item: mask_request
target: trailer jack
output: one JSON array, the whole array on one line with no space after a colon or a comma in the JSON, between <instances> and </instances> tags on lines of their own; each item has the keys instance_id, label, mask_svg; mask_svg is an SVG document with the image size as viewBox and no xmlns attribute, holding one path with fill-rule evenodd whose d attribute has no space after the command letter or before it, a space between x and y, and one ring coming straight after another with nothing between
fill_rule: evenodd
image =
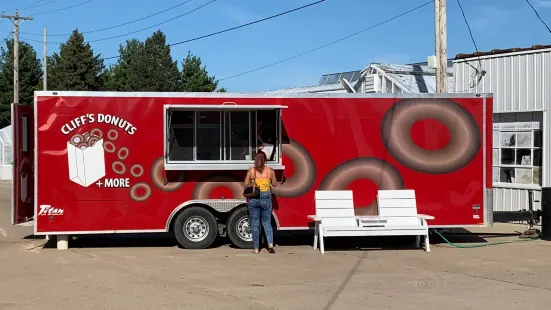
<instances>
[{"instance_id":1,"label":"trailer jack","mask_svg":"<svg viewBox=\"0 0 551 310\"><path fill-rule=\"evenodd\" d=\"M533 226L539 224L542 214L541 210L533 211L533 191L529 189L528 193L529 199L528 198L529 206L528 210L524 209L520 210L521 215L525 217L528 224L529 228L520 235L520 238L529 238L536 239L541 237L541 231ZM537 202L539 201L534 201Z\"/></svg>"},{"instance_id":2,"label":"trailer jack","mask_svg":"<svg viewBox=\"0 0 551 310\"><path fill-rule=\"evenodd\" d=\"M526 210L524 209L519 211L521 214L526 217L526 220L529 226L529 228L520 235L520 238L531 238L536 239L541 237L541 231L533 226L539 224L541 215L541 210L534 211L532 210Z\"/></svg>"}]
</instances>

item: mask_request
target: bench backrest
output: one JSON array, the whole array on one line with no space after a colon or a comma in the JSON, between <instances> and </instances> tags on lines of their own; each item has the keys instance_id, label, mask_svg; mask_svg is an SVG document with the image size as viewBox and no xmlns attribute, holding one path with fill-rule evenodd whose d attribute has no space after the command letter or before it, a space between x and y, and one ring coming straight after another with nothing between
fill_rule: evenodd
<instances>
[{"instance_id":1,"label":"bench backrest","mask_svg":"<svg viewBox=\"0 0 551 310\"><path fill-rule=\"evenodd\" d=\"M353 199L353 194L351 190L338 190L336 191L315 191L315 203L316 215L319 216L324 217L321 222L323 226L354 227L358 226L357 221L355 218Z\"/></svg>"},{"instance_id":2,"label":"bench backrest","mask_svg":"<svg viewBox=\"0 0 551 310\"><path fill-rule=\"evenodd\" d=\"M379 216L383 217L387 219L387 225L418 225L419 223L415 194L415 190L379 190L378 192L377 199L379 212Z\"/></svg>"}]
</instances>

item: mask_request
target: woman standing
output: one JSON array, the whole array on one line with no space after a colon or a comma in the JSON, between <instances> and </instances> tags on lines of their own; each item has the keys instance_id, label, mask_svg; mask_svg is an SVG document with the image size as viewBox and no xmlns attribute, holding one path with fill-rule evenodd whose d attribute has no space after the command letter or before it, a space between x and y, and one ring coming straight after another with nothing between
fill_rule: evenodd
<instances>
[{"instance_id":1,"label":"woman standing","mask_svg":"<svg viewBox=\"0 0 551 310\"><path fill-rule=\"evenodd\" d=\"M268 249L269 253L275 253L273 246L273 234L271 222L272 208L271 186L277 187L277 180L272 168L266 167L267 158L265 153L261 151L257 151L253 167L248 169L248 171L244 181L245 186L249 185L253 180L260 191L260 193L257 197L248 199L248 205L249 215L251 220L253 245L254 249L252 253L259 254L260 224L263 226L266 236L268 244Z\"/></svg>"}]
</instances>

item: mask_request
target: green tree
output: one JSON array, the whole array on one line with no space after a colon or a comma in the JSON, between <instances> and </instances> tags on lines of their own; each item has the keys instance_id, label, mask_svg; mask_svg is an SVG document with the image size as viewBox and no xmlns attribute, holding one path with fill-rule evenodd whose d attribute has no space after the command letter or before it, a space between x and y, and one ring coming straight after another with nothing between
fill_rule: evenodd
<instances>
[{"instance_id":1,"label":"green tree","mask_svg":"<svg viewBox=\"0 0 551 310\"><path fill-rule=\"evenodd\" d=\"M43 73L41 63L37 56L36 52L31 45L20 40L19 45L19 103L32 105L34 101L34 91L37 89ZM6 48L0 48L0 129L11 123L11 105L13 102L13 80L14 76L13 72L14 68L13 62L14 50L14 39L5 40Z\"/></svg>"},{"instance_id":2,"label":"green tree","mask_svg":"<svg viewBox=\"0 0 551 310\"><path fill-rule=\"evenodd\" d=\"M79 32L76 28L69 38L66 43L61 44L59 54L55 53L48 58L48 89L57 90L84 91L95 91L103 89L104 79L103 75L104 67L103 60L99 54L95 55L89 43L85 43L83 34Z\"/></svg>"},{"instance_id":3,"label":"green tree","mask_svg":"<svg viewBox=\"0 0 551 310\"><path fill-rule=\"evenodd\" d=\"M221 92L226 92L226 89L224 88L217 90L218 82L215 78L215 76L209 76L205 66L201 67L201 59L189 51L186 57L182 63L182 71L181 73L182 77L183 91L188 92L212 92L216 91Z\"/></svg>"},{"instance_id":4,"label":"green tree","mask_svg":"<svg viewBox=\"0 0 551 310\"><path fill-rule=\"evenodd\" d=\"M126 41L126 46L120 46L119 51L119 59L118 63L111 67L108 87L110 90L123 91L145 91L170 92L181 91L181 82L180 75L176 61L173 61L170 51L170 47L166 42L166 36L159 30L155 32L143 42L135 39Z\"/></svg>"}]
</instances>

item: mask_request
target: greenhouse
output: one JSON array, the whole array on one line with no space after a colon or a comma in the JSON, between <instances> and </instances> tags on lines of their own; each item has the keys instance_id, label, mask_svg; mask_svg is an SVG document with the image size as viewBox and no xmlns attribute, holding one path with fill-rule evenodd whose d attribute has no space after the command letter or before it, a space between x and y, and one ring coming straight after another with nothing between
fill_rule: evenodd
<instances>
[{"instance_id":1,"label":"greenhouse","mask_svg":"<svg viewBox=\"0 0 551 310\"><path fill-rule=\"evenodd\" d=\"M11 125L8 126L1 129L0 130L0 180L12 180L12 163L13 159L12 146L12 140L13 134Z\"/></svg>"}]
</instances>

